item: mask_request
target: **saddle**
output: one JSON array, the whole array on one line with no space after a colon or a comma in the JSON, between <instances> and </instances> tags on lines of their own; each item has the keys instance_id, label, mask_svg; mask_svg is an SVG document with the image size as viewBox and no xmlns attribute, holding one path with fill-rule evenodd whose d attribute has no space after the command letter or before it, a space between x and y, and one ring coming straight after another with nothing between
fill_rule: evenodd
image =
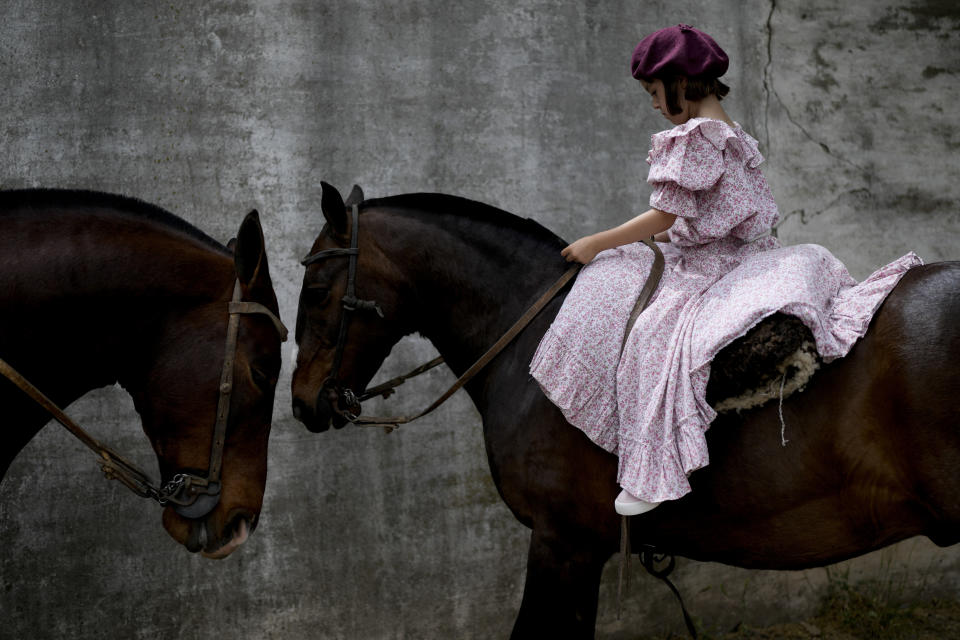
<instances>
[{"instance_id":1,"label":"saddle","mask_svg":"<svg viewBox=\"0 0 960 640\"><path fill-rule=\"evenodd\" d=\"M821 359L816 349L812 332L796 317L781 313L775 313L763 319L743 336L735 340L721 350L713 359L705 399L718 413L737 412L757 407L774 398L782 399L797 391L801 391L819 367ZM649 274L629 317L621 346L621 353L639 315L647 306L662 277L665 259L654 241L642 240L654 252L654 260Z\"/></svg>"},{"instance_id":2,"label":"saddle","mask_svg":"<svg viewBox=\"0 0 960 640\"><path fill-rule=\"evenodd\" d=\"M775 312L760 322L748 332L722 349L713 360L706 395L707 402L719 413L737 412L757 407L775 398L785 398L797 391L802 391L821 363L811 331L797 317Z\"/></svg>"}]
</instances>

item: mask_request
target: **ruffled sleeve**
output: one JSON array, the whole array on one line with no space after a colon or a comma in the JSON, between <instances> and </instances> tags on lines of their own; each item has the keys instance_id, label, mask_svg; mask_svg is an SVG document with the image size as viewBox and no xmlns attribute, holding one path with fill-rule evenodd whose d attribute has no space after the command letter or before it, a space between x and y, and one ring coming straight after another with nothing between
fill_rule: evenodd
<instances>
[{"instance_id":1,"label":"ruffled sleeve","mask_svg":"<svg viewBox=\"0 0 960 640\"><path fill-rule=\"evenodd\" d=\"M692 121L668 131L653 135L647 161L650 166L647 180L654 188L650 201L651 207L684 217L695 217L699 216L695 192L705 190L714 186L723 174L724 168L722 149L713 144L701 131L699 123Z\"/></svg>"},{"instance_id":2,"label":"ruffled sleeve","mask_svg":"<svg viewBox=\"0 0 960 640\"><path fill-rule=\"evenodd\" d=\"M725 123L717 120L698 118L689 121L670 130L653 135L647 161L650 166L647 180L654 188L650 201L651 207L687 218L698 218L700 214L696 193L714 188L726 170L725 150L737 156L745 166L752 169L759 165L762 159L754 141L747 136L738 136L734 129Z\"/></svg>"}]
</instances>

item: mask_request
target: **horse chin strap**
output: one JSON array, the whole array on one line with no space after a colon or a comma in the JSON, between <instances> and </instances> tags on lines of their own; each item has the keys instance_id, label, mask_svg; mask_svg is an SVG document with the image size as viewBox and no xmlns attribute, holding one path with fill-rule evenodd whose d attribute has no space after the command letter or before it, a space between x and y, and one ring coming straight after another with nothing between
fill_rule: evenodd
<instances>
[{"instance_id":1,"label":"horse chin strap","mask_svg":"<svg viewBox=\"0 0 960 640\"><path fill-rule=\"evenodd\" d=\"M7 363L0 358L0 372L45 409L63 426L100 457L98 461L107 479L116 479L139 496L152 499L162 506L171 505L178 514L188 518L202 518L211 512L219 502L221 489L220 476L233 382L233 372L236 356L239 316L256 314L265 315L272 321L283 342L287 337L287 330L280 319L265 306L255 302L242 301L240 282L236 281L228 309L229 315L224 362L220 379L218 407L207 475L203 477L188 473L179 473L161 487L154 485L146 473L112 449L97 440L65 414L59 407Z\"/></svg>"}]
</instances>

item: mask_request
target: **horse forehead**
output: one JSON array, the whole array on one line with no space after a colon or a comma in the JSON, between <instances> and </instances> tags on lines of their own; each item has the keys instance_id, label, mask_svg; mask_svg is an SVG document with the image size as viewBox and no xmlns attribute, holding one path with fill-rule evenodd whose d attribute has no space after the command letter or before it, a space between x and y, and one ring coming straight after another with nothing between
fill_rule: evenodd
<instances>
[{"instance_id":1,"label":"horse forehead","mask_svg":"<svg viewBox=\"0 0 960 640\"><path fill-rule=\"evenodd\" d=\"M333 230L329 223L325 223L313 243L310 253L316 252L316 250L343 247L349 246L349 240L351 231L350 227L352 223L348 218L348 223L345 238L339 239Z\"/></svg>"}]
</instances>

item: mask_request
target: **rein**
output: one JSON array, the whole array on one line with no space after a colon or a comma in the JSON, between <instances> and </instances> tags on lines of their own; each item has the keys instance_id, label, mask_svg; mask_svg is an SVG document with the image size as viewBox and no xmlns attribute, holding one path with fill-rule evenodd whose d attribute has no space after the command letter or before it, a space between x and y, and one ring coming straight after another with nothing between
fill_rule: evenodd
<instances>
[{"instance_id":1,"label":"rein","mask_svg":"<svg viewBox=\"0 0 960 640\"><path fill-rule=\"evenodd\" d=\"M327 258L349 257L347 288L342 299L343 307L333 365L330 374L321 386L322 389L338 389L339 393L334 411L356 426L383 427L387 433L428 414L440 406L494 359L577 274L583 265L573 264L507 331L436 400L422 411L408 416L394 417L365 417L340 408L341 400L345 406L352 407L365 400L379 395L386 399L402 383L443 363L443 357L438 357L404 374L359 394L339 385L339 374L346 342L346 334L351 312L362 310L373 310L383 319L383 311L376 302L357 299L355 290L359 244L358 238L359 205L351 204L351 247L322 250L308 255L300 261L304 267ZM659 283L664 267L664 259L661 251L652 240L644 239L644 243L654 252L654 262L647 280L637 299L628 321L621 350L639 314L646 306Z\"/></svg>"},{"instance_id":2,"label":"rein","mask_svg":"<svg viewBox=\"0 0 960 640\"><path fill-rule=\"evenodd\" d=\"M425 409L413 415L394 418L357 416L352 422L358 426L384 427L388 433L403 424L411 422L433 411L448 399L478 373L504 349L580 270L581 265L577 264L572 266L553 284L495 344L491 347L435 401ZM401 378L401 382L409 377L413 377L443 362L443 358L436 358ZM369 392L360 398L371 397ZM378 389L387 385L379 385Z\"/></svg>"},{"instance_id":3,"label":"rein","mask_svg":"<svg viewBox=\"0 0 960 640\"><path fill-rule=\"evenodd\" d=\"M148 475L134 464L109 447L101 443L75 422L51 400L5 361L0 358L0 372L49 413L55 419L99 457L98 463L107 479L116 479L136 494L154 500L163 507L171 503L179 514L189 518L200 518L211 512L219 501L220 491L220 476L233 382L233 372L236 354L240 315L264 314L272 321L283 342L287 337L287 330L280 319L265 306L255 302L241 301L240 283L236 280L232 299L228 306L229 317L223 367L221 372L217 413L207 475L203 477L188 473L179 473L161 487L152 483Z\"/></svg>"}]
</instances>

